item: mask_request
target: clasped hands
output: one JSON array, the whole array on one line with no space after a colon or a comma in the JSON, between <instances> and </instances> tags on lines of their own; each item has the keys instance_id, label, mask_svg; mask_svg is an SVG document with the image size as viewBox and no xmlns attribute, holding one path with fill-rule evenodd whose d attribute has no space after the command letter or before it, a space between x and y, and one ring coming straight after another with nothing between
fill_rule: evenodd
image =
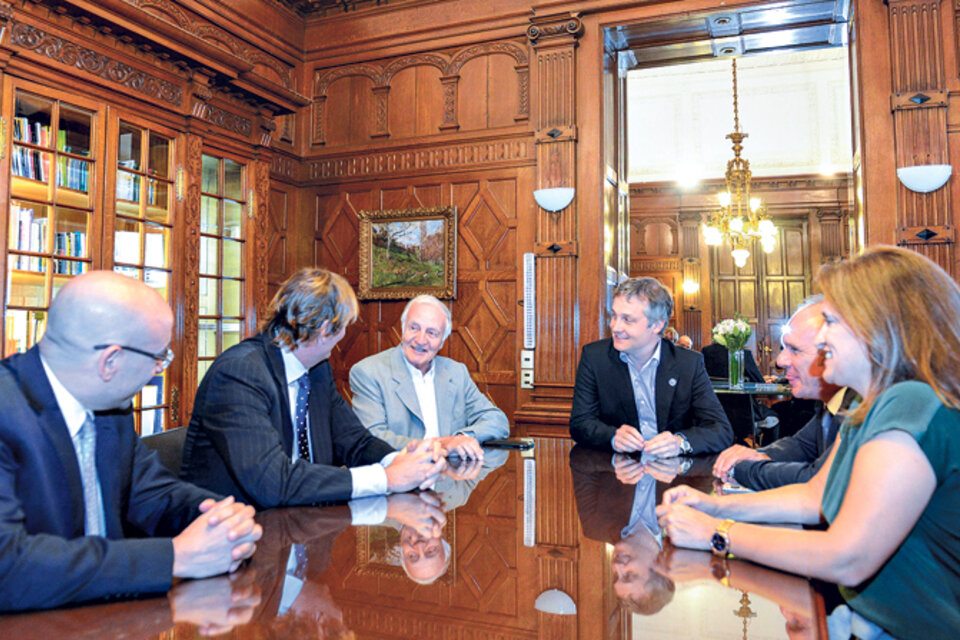
<instances>
[{"instance_id":1,"label":"clasped hands","mask_svg":"<svg viewBox=\"0 0 960 640\"><path fill-rule=\"evenodd\" d=\"M613 439L613 448L615 452L628 453L642 451L648 455L663 458L679 456L682 450L679 437L668 431L659 433L648 441L645 441L639 430L631 425L622 424L617 430Z\"/></svg>"},{"instance_id":2,"label":"clasped hands","mask_svg":"<svg viewBox=\"0 0 960 640\"><path fill-rule=\"evenodd\" d=\"M256 549L256 541L262 537L262 527L254 521L255 509L251 506L236 502L231 495L219 501L207 499L198 506L201 514L177 536L173 538L174 557L173 576L183 578L201 578L235 571L243 561L251 556Z\"/></svg>"},{"instance_id":3,"label":"clasped hands","mask_svg":"<svg viewBox=\"0 0 960 640\"><path fill-rule=\"evenodd\" d=\"M478 475L483 459L483 450L476 438L463 434L425 439L421 441L414 440L403 447L386 470L388 479L388 489L394 493L408 491L414 489L426 490L432 487L441 473L445 473L455 480L472 479ZM456 467L448 467L446 460L448 455L457 455L463 463Z\"/></svg>"}]
</instances>

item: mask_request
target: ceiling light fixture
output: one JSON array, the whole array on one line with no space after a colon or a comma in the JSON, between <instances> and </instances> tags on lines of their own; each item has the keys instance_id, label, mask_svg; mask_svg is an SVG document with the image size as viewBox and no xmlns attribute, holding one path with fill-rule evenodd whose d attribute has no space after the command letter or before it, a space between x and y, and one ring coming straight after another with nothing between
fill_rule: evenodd
<instances>
[{"instance_id":1,"label":"ceiling light fixture","mask_svg":"<svg viewBox=\"0 0 960 640\"><path fill-rule=\"evenodd\" d=\"M769 253L775 249L777 230L766 213L766 208L760 197L751 197L751 182L752 176L748 160L741 157L742 143L748 134L740 131L739 119L736 58L732 62L733 91L734 131L726 136L733 144L734 158L728 161L725 176L726 188L717 195L720 208L711 214L703 230L706 245L719 246L726 240L732 248L731 254L737 267L745 267L754 240L758 239L764 252Z\"/></svg>"}]
</instances>

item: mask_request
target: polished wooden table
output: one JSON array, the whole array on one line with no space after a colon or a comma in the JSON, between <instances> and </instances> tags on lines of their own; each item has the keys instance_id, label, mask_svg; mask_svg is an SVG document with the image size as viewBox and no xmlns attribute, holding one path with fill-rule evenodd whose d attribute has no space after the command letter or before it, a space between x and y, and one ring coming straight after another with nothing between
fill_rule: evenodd
<instances>
[{"instance_id":1,"label":"polished wooden table","mask_svg":"<svg viewBox=\"0 0 960 640\"><path fill-rule=\"evenodd\" d=\"M234 575L179 583L165 596L0 617L0 636L12 638L182 638L223 634L232 638L548 639L553 640L593 639L826 638L822 601L807 580L736 560L719 561L707 553L673 549L643 522L666 487L680 482L710 490L710 458L649 462L573 447L568 439L540 438L531 452L488 451L483 468L460 468L461 479L444 478L428 495L405 494L333 507L276 509L257 515L266 532L255 557ZM390 517L377 526L351 524L361 513L381 515L385 507ZM446 522L430 533L435 501L442 501ZM576 606L575 616L548 612L563 604Z\"/></svg>"}]
</instances>

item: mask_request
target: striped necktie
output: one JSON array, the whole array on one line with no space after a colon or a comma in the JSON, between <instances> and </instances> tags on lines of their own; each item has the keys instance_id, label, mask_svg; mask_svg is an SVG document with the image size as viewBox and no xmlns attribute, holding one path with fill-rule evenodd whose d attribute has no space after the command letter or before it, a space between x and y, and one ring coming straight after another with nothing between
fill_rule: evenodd
<instances>
[{"instance_id":1,"label":"striped necktie","mask_svg":"<svg viewBox=\"0 0 960 640\"><path fill-rule=\"evenodd\" d=\"M296 426L297 448L298 457L309 462L311 460L307 430L307 407L310 385L308 374L304 374L297 380L298 384L298 389L296 407Z\"/></svg>"},{"instance_id":2,"label":"striped necktie","mask_svg":"<svg viewBox=\"0 0 960 640\"><path fill-rule=\"evenodd\" d=\"M78 453L84 497L85 515L85 534L92 536L104 535L103 526L103 511L102 500L97 481L96 460L96 426L92 415L88 413L75 441Z\"/></svg>"}]
</instances>

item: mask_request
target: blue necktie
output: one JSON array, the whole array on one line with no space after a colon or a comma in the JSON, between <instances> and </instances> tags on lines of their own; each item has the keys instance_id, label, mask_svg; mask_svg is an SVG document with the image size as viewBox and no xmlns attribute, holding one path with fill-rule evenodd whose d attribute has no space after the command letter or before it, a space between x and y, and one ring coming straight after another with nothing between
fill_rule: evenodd
<instances>
[{"instance_id":1,"label":"blue necktie","mask_svg":"<svg viewBox=\"0 0 960 640\"><path fill-rule=\"evenodd\" d=\"M311 461L307 430L307 408L310 386L310 382L307 373L297 379L298 384L298 388L296 408L296 428L297 446L298 458L308 461Z\"/></svg>"},{"instance_id":2,"label":"blue necktie","mask_svg":"<svg viewBox=\"0 0 960 640\"><path fill-rule=\"evenodd\" d=\"M85 515L85 534L91 536L98 536L103 535L101 524L103 518L102 514L103 510L102 503L97 484L96 459L96 427L92 415L88 414L78 434L77 439L79 446L78 453L84 497Z\"/></svg>"}]
</instances>

